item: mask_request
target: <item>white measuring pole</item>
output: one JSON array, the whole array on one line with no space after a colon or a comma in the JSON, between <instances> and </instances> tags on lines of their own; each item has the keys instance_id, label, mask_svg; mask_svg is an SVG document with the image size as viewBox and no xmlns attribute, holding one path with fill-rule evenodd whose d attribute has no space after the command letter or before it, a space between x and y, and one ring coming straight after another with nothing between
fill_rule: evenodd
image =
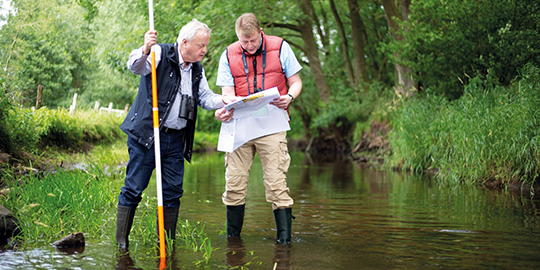
<instances>
[{"instance_id":1,"label":"white measuring pole","mask_svg":"<svg viewBox=\"0 0 540 270\"><path fill-rule=\"evenodd\" d=\"M165 247L164 217L163 208L162 181L161 166L160 141L159 126L159 115L157 97L157 81L156 76L155 53L153 48L151 52L152 76L152 90L153 112L154 145L155 154L156 176L157 201L158 207L158 230L160 245L160 252L161 264L164 265L164 260L166 256ZM154 0L149 0L149 22L150 30L154 30L153 1Z\"/></svg>"}]
</instances>

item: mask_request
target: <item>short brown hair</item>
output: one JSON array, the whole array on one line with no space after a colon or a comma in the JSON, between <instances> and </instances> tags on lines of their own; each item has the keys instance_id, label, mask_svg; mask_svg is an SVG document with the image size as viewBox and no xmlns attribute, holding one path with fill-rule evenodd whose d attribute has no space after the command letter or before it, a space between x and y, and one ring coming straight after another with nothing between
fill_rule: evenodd
<instances>
[{"instance_id":1,"label":"short brown hair","mask_svg":"<svg viewBox=\"0 0 540 270\"><path fill-rule=\"evenodd\" d=\"M260 30L260 24L258 20L254 14L252 13L245 13L240 16L236 21L235 28L237 36L241 35L247 37L252 36L252 35Z\"/></svg>"}]
</instances>

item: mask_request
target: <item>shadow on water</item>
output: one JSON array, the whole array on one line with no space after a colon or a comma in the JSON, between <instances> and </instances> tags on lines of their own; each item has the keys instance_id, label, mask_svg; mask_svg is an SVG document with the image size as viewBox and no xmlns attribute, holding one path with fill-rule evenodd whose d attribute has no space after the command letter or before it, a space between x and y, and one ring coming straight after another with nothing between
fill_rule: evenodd
<instances>
[{"instance_id":1,"label":"shadow on water","mask_svg":"<svg viewBox=\"0 0 540 270\"><path fill-rule=\"evenodd\" d=\"M180 219L203 223L214 249L209 260L202 259L202 254L176 246L166 261L167 269L407 269L456 268L479 269L540 269L540 205L537 199L471 186L445 186L428 177L404 175L400 173L363 168L347 160L332 162L315 161L301 153L293 153L291 167L288 174L289 186L294 200L293 243L286 245L275 245L275 227L271 206L265 199L260 163L257 158L250 175L244 225L241 237L225 238L225 207L220 200L225 185L223 155L219 153L197 154L191 164L187 165L184 187L185 191L180 212ZM159 269L158 251L139 247L137 241L132 241L130 254L117 254L112 246L114 227L103 229L109 235L89 239L83 251L64 253L47 246L25 251L7 251L0 254L0 269ZM147 194L155 194L155 185L151 184Z\"/></svg>"}]
</instances>

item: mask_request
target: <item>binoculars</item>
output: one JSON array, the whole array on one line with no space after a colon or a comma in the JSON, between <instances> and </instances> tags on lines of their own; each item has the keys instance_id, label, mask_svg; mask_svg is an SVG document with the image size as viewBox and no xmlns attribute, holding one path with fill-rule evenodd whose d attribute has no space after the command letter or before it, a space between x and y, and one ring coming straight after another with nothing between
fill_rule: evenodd
<instances>
[{"instance_id":1,"label":"binoculars","mask_svg":"<svg viewBox=\"0 0 540 270\"><path fill-rule=\"evenodd\" d=\"M179 118L181 118L189 120L194 120L195 118L195 101L192 96L186 95L188 94L182 94L181 97L182 98L179 113Z\"/></svg>"}]
</instances>

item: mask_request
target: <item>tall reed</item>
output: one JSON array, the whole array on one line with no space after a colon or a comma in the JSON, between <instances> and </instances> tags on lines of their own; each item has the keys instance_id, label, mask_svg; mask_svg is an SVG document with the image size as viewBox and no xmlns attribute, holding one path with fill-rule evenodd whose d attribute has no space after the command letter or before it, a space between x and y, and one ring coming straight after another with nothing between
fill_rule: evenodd
<instances>
[{"instance_id":1,"label":"tall reed","mask_svg":"<svg viewBox=\"0 0 540 270\"><path fill-rule=\"evenodd\" d=\"M538 178L540 170L540 89L540 70L532 65L524 68L519 78L509 87L503 87L497 84L493 78L472 78L470 83L464 88L464 94L460 99L450 102L439 96L426 95L404 102L396 111L392 123L394 128L390 135L390 143L394 154L387 160L387 166L396 166L415 171L420 171L433 168L438 170L440 178L449 181L461 181L469 183L481 183L486 181L517 182L532 184Z\"/></svg>"}]
</instances>

